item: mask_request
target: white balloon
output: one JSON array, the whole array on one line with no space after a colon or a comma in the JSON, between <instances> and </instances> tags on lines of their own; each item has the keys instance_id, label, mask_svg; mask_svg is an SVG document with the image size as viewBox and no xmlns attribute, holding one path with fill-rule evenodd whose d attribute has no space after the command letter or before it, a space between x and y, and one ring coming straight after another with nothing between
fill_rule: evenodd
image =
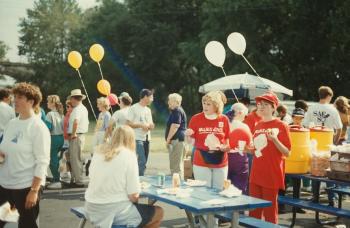
<instances>
[{"instance_id":1,"label":"white balloon","mask_svg":"<svg viewBox=\"0 0 350 228\"><path fill-rule=\"evenodd\" d=\"M233 33L231 33L227 38L227 43L230 49L236 54L241 55L245 52L246 46L246 41L243 35L239 33L235 32Z\"/></svg>"},{"instance_id":2,"label":"white balloon","mask_svg":"<svg viewBox=\"0 0 350 228\"><path fill-rule=\"evenodd\" d=\"M218 67L222 67L225 61L226 55L225 49L223 45L220 42L216 41L211 41L206 45L205 50L205 55L209 62L214 65Z\"/></svg>"}]
</instances>

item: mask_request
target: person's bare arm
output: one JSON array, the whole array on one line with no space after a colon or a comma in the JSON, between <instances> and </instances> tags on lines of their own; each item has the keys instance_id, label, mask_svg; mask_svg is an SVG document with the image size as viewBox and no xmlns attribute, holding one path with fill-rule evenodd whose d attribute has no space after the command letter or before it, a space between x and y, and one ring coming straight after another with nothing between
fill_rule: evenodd
<instances>
[{"instance_id":1,"label":"person's bare arm","mask_svg":"<svg viewBox=\"0 0 350 228\"><path fill-rule=\"evenodd\" d=\"M148 126L145 124L139 123L135 123L129 120L127 120L127 123L130 127L135 128L143 128L141 129L147 128L148 130Z\"/></svg>"},{"instance_id":2,"label":"person's bare arm","mask_svg":"<svg viewBox=\"0 0 350 228\"><path fill-rule=\"evenodd\" d=\"M280 142L277 136L277 135L272 132L268 132L270 133L267 133L267 138L272 141L277 148L285 157L289 157L290 153L290 150L284 145Z\"/></svg>"},{"instance_id":3,"label":"person's bare arm","mask_svg":"<svg viewBox=\"0 0 350 228\"><path fill-rule=\"evenodd\" d=\"M36 177L34 176L32 183L32 184L31 188L26 197L25 206L26 209L29 209L35 206L38 200L38 194L40 190L41 178Z\"/></svg>"},{"instance_id":4,"label":"person's bare arm","mask_svg":"<svg viewBox=\"0 0 350 228\"><path fill-rule=\"evenodd\" d=\"M339 143L341 133L341 129L336 129L336 131L333 139L333 143L336 145L340 144Z\"/></svg>"},{"instance_id":5,"label":"person's bare arm","mask_svg":"<svg viewBox=\"0 0 350 228\"><path fill-rule=\"evenodd\" d=\"M78 121L76 118L73 123L71 137L71 139L73 139L77 137L77 133Z\"/></svg>"},{"instance_id":6,"label":"person's bare arm","mask_svg":"<svg viewBox=\"0 0 350 228\"><path fill-rule=\"evenodd\" d=\"M128 197L131 202L136 203L138 202L139 197L139 193L132 193L134 194L129 194Z\"/></svg>"},{"instance_id":7,"label":"person's bare arm","mask_svg":"<svg viewBox=\"0 0 350 228\"><path fill-rule=\"evenodd\" d=\"M169 131L166 141L167 144L170 144L172 138L176 133L178 129L180 126L180 124L171 123Z\"/></svg>"},{"instance_id":8,"label":"person's bare arm","mask_svg":"<svg viewBox=\"0 0 350 228\"><path fill-rule=\"evenodd\" d=\"M109 121L109 124L107 128L106 129L104 138L105 140L111 136L113 129L113 127L115 123L112 119Z\"/></svg>"}]
</instances>

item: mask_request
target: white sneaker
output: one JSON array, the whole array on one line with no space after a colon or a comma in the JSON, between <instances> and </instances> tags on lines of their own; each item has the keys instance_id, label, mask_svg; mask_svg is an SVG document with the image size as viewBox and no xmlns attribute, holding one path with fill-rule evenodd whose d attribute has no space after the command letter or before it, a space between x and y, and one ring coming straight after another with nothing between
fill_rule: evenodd
<instances>
[{"instance_id":1,"label":"white sneaker","mask_svg":"<svg viewBox=\"0 0 350 228\"><path fill-rule=\"evenodd\" d=\"M71 176L70 172L64 172L66 173L62 173L60 179L62 182L70 183L71 181Z\"/></svg>"},{"instance_id":2,"label":"white sneaker","mask_svg":"<svg viewBox=\"0 0 350 228\"><path fill-rule=\"evenodd\" d=\"M47 189L52 189L50 190L57 189L61 189L62 187L62 186L61 182L56 182L49 184L47 187Z\"/></svg>"}]
</instances>

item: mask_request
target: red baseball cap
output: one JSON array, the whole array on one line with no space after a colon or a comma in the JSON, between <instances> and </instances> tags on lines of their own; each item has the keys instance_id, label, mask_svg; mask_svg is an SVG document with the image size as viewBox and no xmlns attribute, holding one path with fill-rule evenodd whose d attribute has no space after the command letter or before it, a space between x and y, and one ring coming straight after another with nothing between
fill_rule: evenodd
<instances>
[{"instance_id":1,"label":"red baseball cap","mask_svg":"<svg viewBox=\"0 0 350 228\"><path fill-rule=\"evenodd\" d=\"M262 100L268 101L269 102L273 104L274 108L276 108L279 104L279 100L277 96L272 92L268 92L260 96L255 97L256 103L258 103Z\"/></svg>"}]
</instances>

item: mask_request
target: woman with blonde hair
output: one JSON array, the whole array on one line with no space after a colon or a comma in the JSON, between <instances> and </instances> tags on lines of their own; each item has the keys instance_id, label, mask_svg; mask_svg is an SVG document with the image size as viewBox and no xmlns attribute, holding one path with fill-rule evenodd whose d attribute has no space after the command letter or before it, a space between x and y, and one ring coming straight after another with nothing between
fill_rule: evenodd
<instances>
[{"instance_id":1,"label":"woman with blonde hair","mask_svg":"<svg viewBox=\"0 0 350 228\"><path fill-rule=\"evenodd\" d=\"M159 227L163 216L163 209L157 206L138 204L140 189L138 166L135 150L135 138L133 129L126 125L119 127L115 130L109 143L98 146L96 152L93 157L91 163L89 176L90 180L85 196L86 201L85 206L87 217L96 227L111 227L112 224L136 227Z\"/></svg>"},{"instance_id":2,"label":"woman with blonde hair","mask_svg":"<svg viewBox=\"0 0 350 228\"><path fill-rule=\"evenodd\" d=\"M95 134L93 143L93 147L95 147L103 143L104 139L104 136L110 120L111 116L110 112L108 110L110 109L110 105L109 100L105 97L101 97L97 99L97 106L100 112L98 118L95 128Z\"/></svg>"},{"instance_id":3,"label":"woman with blonde hair","mask_svg":"<svg viewBox=\"0 0 350 228\"><path fill-rule=\"evenodd\" d=\"M342 124L343 124L341 131L339 142L339 144L342 144L342 142L346 141L347 133L347 128L349 125L349 101L346 97L342 96L338 96L334 102L334 104L340 116Z\"/></svg>"},{"instance_id":4,"label":"woman with blonde hair","mask_svg":"<svg viewBox=\"0 0 350 228\"><path fill-rule=\"evenodd\" d=\"M202 102L203 112L197 114L192 117L189 123L189 126L185 134L193 139L194 139L194 147L195 147L193 163L193 170L195 179L203 180L207 182L207 186L219 189L222 189L224 181L227 177L228 169L228 162L227 153L229 149L228 141L230 130L230 124L228 118L222 114L224 103L222 93L213 90L202 97Z\"/></svg>"},{"instance_id":5,"label":"woman with blonde hair","mask_svg":"<svg viewBox=\"0 0 350 228\"><path fill-rule=\"evenodd\" d=\"M47 98L47 105L50 112L47 113L46 118L47 124L50 131L51 137L50 168L53 178L53 182L46 187L49 189L59 189L63 187L60 181L60 174L58 170L59 168L59 158L58 154L62 148L64 143L63 130L63 106L58 95L49 95Z\"/></svg>"}]
</instances>

